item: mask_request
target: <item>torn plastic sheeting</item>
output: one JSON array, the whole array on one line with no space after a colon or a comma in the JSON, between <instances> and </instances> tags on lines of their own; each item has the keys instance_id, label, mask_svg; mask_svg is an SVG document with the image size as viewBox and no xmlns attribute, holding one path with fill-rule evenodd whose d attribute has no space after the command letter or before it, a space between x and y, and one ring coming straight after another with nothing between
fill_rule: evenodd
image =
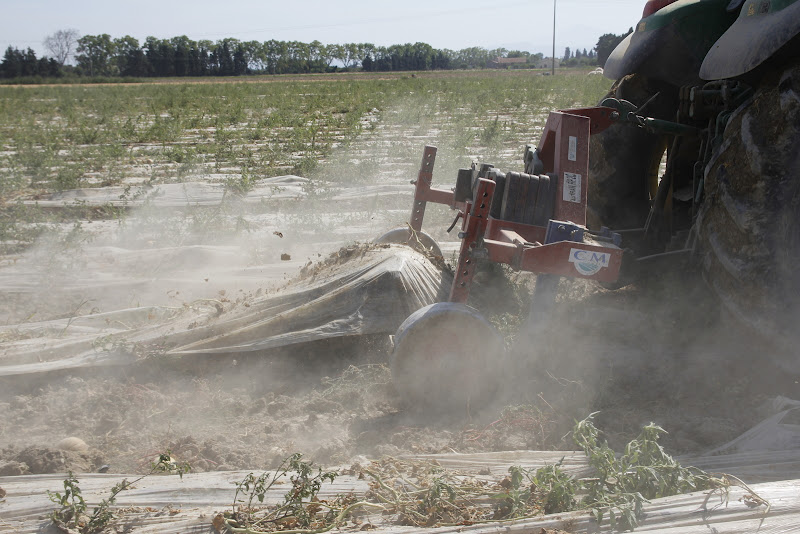
<instances>
[{"instance_id":1,"label":"torn plastic sheeting","mask_svg":"<svg viewBox=\"0 0 800 534\"><path fill-rule=\"evenodd\" d=\"M779 412L761 422L740 436L728 443L712 451L711 454L755 451L800 450L800 407L794 407Z\"/></svg>"},{"instance_id":2,"label":"torn plastic sheeting","mask_svg":"<svg viewBox=\"0 0 800 534\"><path fill-rule=\"evenodd\" d=\"M677 458L682 465L690 465L712 473L725 473L734 475L751 485L755 483L770 482L791 479L800 479L800 451L795 450L787 451L758 451L710 456Z\"/></svg>"},{"instance_id":3,"label":"torn plastic sheeting","mask_svg":"<svg viewBox=\"0 0 800 534\"><path fill-rule=\"evenodd\" d=\"M447 276L425 256L405 246L363 246L344 249L313 269L282 292L237 303L227 310L206 305L182 310L170 319L120 332L115 328L114 349L104 350L101 341L109 332L104 330L88 336L84 328L76 338L62 338L56 328L51 336L31 340L28 344L0 345L0 377L104 365L127 365L136 359L129 347L136 346L146 349L150 346L171 349L169 353L176 355L205 354L222 354L257 351L345 336L392 333L412 311L441 299ZM93 320L86 318L87 327Z\"/></svg>"},{"instance_id":4,"label":"torn plastic sheeting","mask_svg":"<svg viewBox=\"0 0 800 534\"><path fill-rule=\"evenodd\" d=\"M272 313L263 315L257 307L245 316L215 323L204 328L199 340L171 349L170 354L230 353L258 351L292 344L345 336L393 333L402 321L415 310L439 300L442 296L442 271L422 255L404 246L365 249L358 257L347 258L341 266L333 269L333 276L326 274L321 281L317 278L308 289L292 294ZM267 300L266 305L275 305Z\"/></svg>"},{"instance_id":5,"label":"torn plastic sheeting","mask_svg":"<svg viewBox=\"0 0 800 534\"><path fill-rule=\"evenodd\" d=\"M764 507L751 507L744 497L747 493L739 487L731 488L727 501L722 499L722 493L710 495L702 492L657 499L644 506L645 518L635 532L654 532L674 534L715 533L789 532L796 531L800 522L800 480L755 484L752 489L771 504L767 514ZM135 487L119 495L117 504L127 510L119 519L128 532L143 533L208 532L213 515L229 508L234 488L232 483L241 480L247 471L188 474L181 479L173 476L154 476L138 482ZM43 525L42 517L54 509L45 492L61 490L63 475L28 475L0 478L0 484L7 492L6 502L0 505L4 520L0 527L10 527L15 532L27 533L40 532ZM612 532L607 520L599 527L586 510L505 522L423 529L426 533L439 534L460 532L478 534L502 532L511 533L529 533L548 528L568 530L572 532ZM107 494L109 488L121 479L122 475L84 475L77 475L87 503L96 503ZM326 498L353 491L362 495L368 486L366 481L343 475L333 484L323 484L320 496ZM379 532L419 532L420 528L386 525L377 514L373 522ZM285 488L277 486L267 494L265 504L274 504L282 501ZM524 451L527 463L537 463L538 451ZM147 511L169 505L175 511L165 515L161 510Z\"/></svg>"},{"instance_id":6,"label":"torn plastic sheeting","mask_svg":"<svg viewBox=\"0 0 800 534\"><path fill-rule=\"evenodd\" d=\"M146 527L150 524L155 527L152 532L208 532L214 511L228 510L235 491L234 484L240 481L247 475L248 471L226 471L193 474L189 473L180 478L176 476L152 476L137 482L135 486L117 495L118 506L130 509L120 517L120 523L128 526L132 532L151 532ZM47 520L42 520L57 507L49 498L45 491L62 491L64 475L47 475L0 477L0 484L7 492L7 497L0 507L0 532L10 527L12 532L41 532ZM109 489L123 479L125 475L109 474L77 474L83 496L88 503L98 503L100 499L107 498ZM319 496L330 498L339 493L348 493L354 490L364 493L368 488L367 482L344 476L333 483L323 485ZM277 486L266 493L266 501L276 503L282 501L287 489L283 486ZM160 511L164 507L181 510L175 514L165 514ZM160 509L154 511L136 510L129 507L154 508ZM128 479L139 478L130 475Z\"/></svg>"}]
</instances>

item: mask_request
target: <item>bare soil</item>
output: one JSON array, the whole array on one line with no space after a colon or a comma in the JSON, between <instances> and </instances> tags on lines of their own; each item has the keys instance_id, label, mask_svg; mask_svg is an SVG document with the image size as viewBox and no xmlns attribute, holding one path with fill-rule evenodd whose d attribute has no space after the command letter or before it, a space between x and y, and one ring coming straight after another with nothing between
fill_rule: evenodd
<instances>
[{"instance_id":1,"label":"bare soil","mask_svg":"<svg viewBox=\"0 0 800 534\"><path fill-rule=\"evenodd\" d=\"M748 371L757 361L745 342L724 326L700 281L671 279L649 287L633 287L612 291L579 282L564 282L551 320L543 325L510 325L508 376L494 405L466 407L462 413L432 416L405 406L394 390L388 366L389 345L382 335L250 356L212 357L186 368L150 358L125 368L51 374L34 381L4 380L0 396L0 476L74 471L93 472L102 469L123 473L145 471L159 453L169 450L177 460L190 462L193 470L269 469L296 451L323 465L342 465L362 455L372 458L407 454L535 449L573 449L569 434L573 422L599 410L598 423L614 446L631 439L642 425L654 420L670 432L665 443L672 453L699 453L734 438L762 417L758 405L769 396L797 394L798 385L790 380L780 381L781 371L765 360L758 360L759 375ZM524 292L525 280L501 271L489 273L477 295L500 295L518 286ZM484 310L503 328L502 304L483 300ZM86 442L86 450L59 450L59 442L71 436ZM686 300L695 304L687 311Z\"/></svg>"}]
</instances>

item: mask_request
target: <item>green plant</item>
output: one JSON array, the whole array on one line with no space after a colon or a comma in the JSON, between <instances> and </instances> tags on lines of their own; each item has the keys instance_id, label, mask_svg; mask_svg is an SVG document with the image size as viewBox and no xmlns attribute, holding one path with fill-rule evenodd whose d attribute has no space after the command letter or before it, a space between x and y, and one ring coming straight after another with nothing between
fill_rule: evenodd
<instances>
[{"instance_id":1,"label":"green plant","mask_svg":"<svg viewBox=\"0 0 800 534\"><path fill-rule=\"evenodd\" d=\"M576 495L580 487L579 481L561 469L563 459L556 464L545 466L535 470L514 466L509 469L509 475L500 484L504 491L491 495L496 501L494 516L499 519L510 519L534 515L541 513L547 514L571 511L575 509L577 504Z\"/></svg>"},{"instance_id":2,"label":"green plant","mask_svg":"<svg viewBox=\"0 0 800 534\"><path fill-rule=\"evenodd\" d=\"M489 146L496 142L502 129L502 127L499 122L499 115L497 115L493 122L484 127L480 134L480 140L483 146Z\"/></svg>"},{"instance_id":3,"label":"green plant","mask_svg":"<svg viewBox=\"0 0 800 534\"><path fill-rule=\"evenodd\" d=\"M248 167L243 167L240 175L235 175L225 178L224 187L225 192L240 197L246 196L254 187L256 183L256 179Z\"/></svg>"},{"instance_id":4,"label":"green plant","mask_svg":"<svg viewBox=\"0 0 800 534\"><path fill-rule=\"evenodd\" d=\"M63 481L64 493L47 491L47 494L51 501L59 505L60 509L56 510L51 513L51 521L64 530L71 524L79 528L87 527L89 519L86 515L87 507L86 503L81 493L79 482L72 472L69 470L67 478Z\"/></svg>"},{"instance_id":5,"label":"green plant","mask_svg":"<svg viewBox=\"0 0 800 534\"><path fill-rule=\"evenodd\" d=\"M539 502L545 514L549 514L574 510L577 506L576 495L579 489L579 482L562 469L563 458L557 464L549 465L537 469L529 478L535 499Z\"/></svg>"},{"instance_id":6,"label":"green plant","mask_svg":"<svg viewBox=\"0 0 800 534\"><path fill-rule=\"evenodd\" d=\"M48 496L52 502L60 506L50 514L51 520L56 527L66 532L78 532L82 534L91 534L100 532L107 528L115 517L113 507L116 502L117 495L148 476L160 472L164 473L177 474L181 477L191 469L187 463L179 463L175 461L168 451L160 456L153 464L150 471L130 482L125 479L112 487L109 496L101 501L90 514L88 505L82 495L78 480L71 471L63 482L64 493L47 491Z\"/></svg>"},{"instance_id":7,"label":"green plant","mask_svg":"<svg viewBox=\"0 0 800 534\"><path fill-rule=\"evenodd\" d=\"M320 499L318 494L326 481L332 483L339 474L335 471L323 471L320 467L315 468L312 462L302 461L302 454L296 453L284 460L273 473L266 472L256 478L252 472L237 484L231 511L223 514L223 523L233 533L253 533L279 531L298 533L321 533L335 528L356 508L381 506L366 502L358 502L353 495L339 495L331 501ZM288 476L291 487L285 494L282 504L264 509L253 507L254 500L263 505L269 489Z\"/></svg>"},{"instance_id":8,"label":"green plant","mask_svg":"<svg viewBox=\"0 0 800 534\"><path fill-rule=\"evenodd\" d=\"M669 455L658 442L660 436L666 433L662 428L652 423L643 427L639 436L628 443L619 457L606 443L599 440L600 432L593 424L594 413L576 424L573 431L573 440L586 454L590 465L595 471L596 477L582 480L582 485L586 495L582 502L583 506L590 508L595 519L600 523L607 514L613 528L632 529L638 525L643 513L643 505L651 499L716 487L716 481L708 474L696 468L682 466Z\"/></svg>"},{"instance_id":9,"label":"green plant","mask_svg":"<svg viewBox=\"0 0 800 534\"><path fill-rule=\"evenodd\" d=\"M324 471L303 460L299 453L287 458L276 471L256 477L251 473L238 484L232 510L219 516L219 524L236 533L291 532L295 534L317 534L339 527L348 517L358 522L353 512L374 506L395 524L417 527L438 527L514 521L528 517L588 509L599 524L607 518L613 530L633 530L641 522L644 504L650 499L711 488L704 504L715 494L727 503L729 487L738 486L748 492L743 498L748 505L769 507L769 503L738 479L729 475L714 477L696 468L679 466L657 442L664 430L652 424L645 426L638 437L630 441L619 456L599 438L600 433L593 423L594 413L574 426L573 438L584 450L595 473L591 478L577 478L563 469L563 461L535 469L513 466L499 483L444 469L434 461L404 460L388 458L373 462L366 468L356 464L347 473L370 481L369 489L361 501L351 494L340 494L326 501L318 496L324 482L333 482L338 473ZM292 482L280 505L265 505L269 491L286 476Z\"/></svg>"},{"instance_id":10,"label":"green plant","mask_svg":"<svg viewBox=\"0 0 800 534\"><path fill-rule=\"evenodd\" d=\"M441 149L436 170L448 173L478 157L505 169L518 166L519 148L536 137L546 109L590 104L607 91L609 82L594 77L588 81L578 77L498 76L477 72L463 78L398 79L392 80L364 77L336 81L314 80L313 91L307 82L275 79L267 83L158 84L32 87L22 91L0 85L0 110L4 119L0 135L0 166L8 170L0 188L0 249L25 250L45 228L42 222L70 223L85 218L92 205L82 210L42 208L22 204L60 190L126 184L129 177L150 177L150 185L195 179L208 179L210 171L235 178L224 181L231 193L248 192L260 179L290 172L314 179L306 192L321 199L329 197L327 184L367 182L397 168L392 162L417 160L420 140L392 143L388 158L380 137L403 137L402 131L417 131L423 137L434 137ZM105 209L92 215L92 220L118 216L122 212ZM179 221L175 226L180 229L193 221ZM482 147L480 137L492 143ZM437 213L434 209L429 216L433 222Z\"/></svg>"}]
</instances>

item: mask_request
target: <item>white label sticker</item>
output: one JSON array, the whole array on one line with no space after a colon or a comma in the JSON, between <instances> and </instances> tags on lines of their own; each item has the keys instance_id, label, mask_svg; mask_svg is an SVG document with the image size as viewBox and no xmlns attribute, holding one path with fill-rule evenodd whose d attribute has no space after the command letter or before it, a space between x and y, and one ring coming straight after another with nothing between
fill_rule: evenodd
<instances>
[{"instance_id":1,"label":"white label sticker","mask_svg":"<svg viewBox=\"0 0 800 534\"><path fill-rule=\"evenodd\" d=\"M568 202L579 203L581 202L581 175L574 173L564 172L563 196L563 200Z\"/></svg>"},{"instance_id":2,"label":"white label sticker","mask_svg":"<svg viewBox=\"0 0 800 534\"><path fill-rule=\"evenodd\" d=\"M609 266L611 255L608 253L597 252L588 250L571 248L568 262L573 263L579 274L586 276L591 276L597 273L601 269Z\"/></svg>"},{"instance_id":3,"label":"white label sticker","mask_svg":"<svg viewBox=\"0 0 800 534\"><path fill-rule=\"evenodd\" d=\"M568 143L568 159L571 161L577 161L577 137L573 136L569 136Z\"/></svg>"}]
</instances>

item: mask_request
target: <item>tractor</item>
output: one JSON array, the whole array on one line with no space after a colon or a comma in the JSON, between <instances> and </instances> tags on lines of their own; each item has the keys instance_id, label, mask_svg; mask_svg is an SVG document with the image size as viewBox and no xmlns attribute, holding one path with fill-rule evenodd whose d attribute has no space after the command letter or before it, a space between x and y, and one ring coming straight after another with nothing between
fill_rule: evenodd
<instances>
[{"instance_id":1,"label":"tractor","mask_svg":"<svg viewBox=\"0 0 800 534\"><path fill-rule=\"evenodd\" d=\"M683 256L689 267L700 271L729 319L763 341L765 354L774 354L777 364L789 370L798 370L795 326L800 306L800 279L796 268L800 255L800 235L796 229L800 210L800 4L795 0L653 0L646 3L641 21L608 57L603 74L617 81L602 104L618 108L622 124L593 137L591 151L589 220L623 230L627 248L633 249L640 277L654 270L646 257ZM667 162L662 175L659 162Z\"/></svg>"},{"instance_id":2,"label":"tractor","mask_svg":"<svg viewBox=\"0 0 800 534\"><path fill-rule=\"evenodd\" d=\"M546 318L560 277L569 276L620 286L657 272L665 259L674 267L676 259L701 272L728 315L762 337L786 368L800 368L796 356L796 318L800 310L800 235L796 223L800 210L800 0L648 0L639 23L608 57L603 74L617 81L598 107L551 112L539 145L526 147L524 172L504 172L485 163L459 170L454 188L440 189L431 185L436 148L425 147L408 227L386 233L377 242L402 242L440 256L436 243L421 230L427 202L449 205L461 221L461 246L448 300L418 310L402 323L393 339L392 372L397 390L409 403L434 411L485 403L503 379L502 342L488 321L466 303L476 269L483 260L538 274L528 324L533 326Z\"/></svg>"}]
</instances>

